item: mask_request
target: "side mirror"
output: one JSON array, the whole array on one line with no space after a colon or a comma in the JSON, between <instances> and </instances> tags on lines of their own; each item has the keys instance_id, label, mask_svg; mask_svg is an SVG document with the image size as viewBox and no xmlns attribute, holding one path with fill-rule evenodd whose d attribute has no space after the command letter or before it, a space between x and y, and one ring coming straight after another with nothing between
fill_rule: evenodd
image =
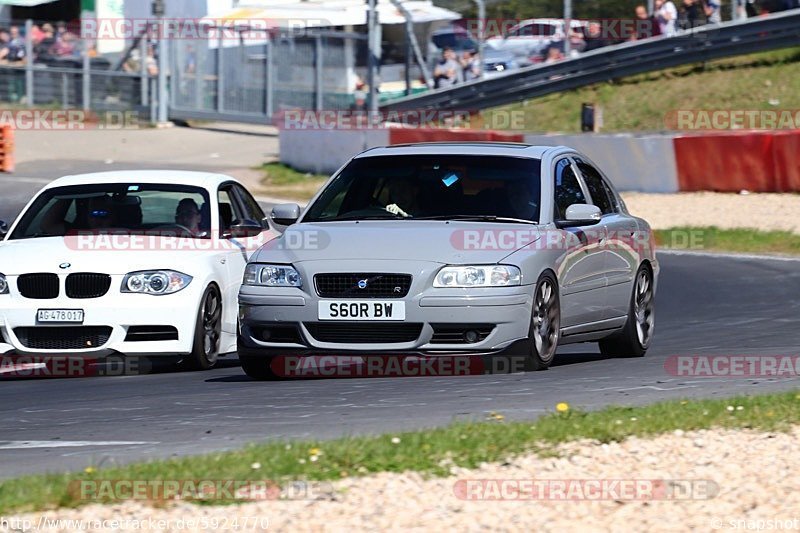
<instances>
[{"instance_id":1,"label":"side mirror","mask_svg":"<svg viewBox=\"0 0 800 533\"><path fill-rule=\"evenodd\" d=\"M232 238L253 237L259 235L264 229L260 223L249 219L238 220L233 223L229 229L230 234Z\"/></svg>"},{"instance_id":2,"label":"side mirror","mask_svg":"<svg viewBox=\"0 0 800 533\"><path fill-rule=\"evenodd\" d=\"M1 220L0 221L0 239L4 238L5 236L8 232L8 227L7 223Z\"/></svg>"},{"instance_id":3,"label":"side mirror","mask_svg":"<svg viewBox=\"0 0 800 533\"><path fill-rule=\"evenodd\" d=\"M583 226L594 225L600 222L602 214L600 208L594 205L582 204L572 204L567 209L565 215L565 220L556 221L557 228L565 228Z\"/></svg>"},{"instance_id":4,"label":"side mirror","mask_svg":"<svg viewBox=\"0 0 800 533\"><path fill-rule=\"evenodd\" d=\"M293 224L300 218L300 209L298 205L293 203L291 204L279 204L273 207L270 215L273 223L286 226Z\"/></svg>"}]
</instances>

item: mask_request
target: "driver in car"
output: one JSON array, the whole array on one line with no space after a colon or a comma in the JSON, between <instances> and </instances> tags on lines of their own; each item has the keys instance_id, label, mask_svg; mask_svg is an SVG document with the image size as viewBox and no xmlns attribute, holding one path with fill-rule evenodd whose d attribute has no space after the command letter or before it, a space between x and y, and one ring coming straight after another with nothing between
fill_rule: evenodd
<instances>
[{"instance_id":1,"label":"driver in car","mask_svg":"<svg viewBox=\"0 0 800 533\"><path fill-rule=\"evenodd\" d=\"M514 217L527 220L533 220L539 210L535 198L527 184L522 181L515 181L508 184L505 189L508 201L512 209Z\"/></svg>"},{"instance_id":2,"label":"driver in car","mask_svg":"<svg viewBox=\"0 0 800 533\"><path fill-rule=\"evenodd\" d=\"M191 198L183 198L178 204L176 210L175 221L176 225L186 229L194 236L198 236L204 232L200 229L201 215L200 209L196 201Z\"/></svg>"},{"instance_id":3,"label":"driver in car","mask_svg":"<svg viewBox=\"0 0 800 533\"><path fill-rule=\"evenodd\" d=\"M401 183L395 183L390 186L389 192L390 204L386 205L385 209L390 213L405 217L411 217L417 208L416 203L419 190L415 184Z\"/></svg>"}]
</instances>

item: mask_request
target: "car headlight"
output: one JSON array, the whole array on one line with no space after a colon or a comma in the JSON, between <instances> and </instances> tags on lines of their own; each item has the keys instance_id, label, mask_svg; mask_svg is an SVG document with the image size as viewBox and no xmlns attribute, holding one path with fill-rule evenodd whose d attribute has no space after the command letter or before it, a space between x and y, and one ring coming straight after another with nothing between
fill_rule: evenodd
<instances>
[{"instance_id":1,"label":"car headlight","mask_svg":"<svg viewBox=\"0 0 800 533\"><path fill-rule=\"evenodd\" d=\"M302 281L300 276L296 269L291 266L287 265L255 264L248 264L245 270L243 282L246 285L268 286L281 287L302 287Z\"/></svg>"},{"instance_id":2,"label":"car headlight","mask_svg":"<svg viewBox=\"0 0 800 533\"><path fill-rule=\"evenodd\" d=\"M179 291L188 286L192 279L191 276L179 272L168 270L156 270L152 271L141 271L129 273L124 277L122 285L121 292L126 293L139 293L155 295L171 294Z\"/></svg>"},{"instance_id":3,"label":"car headlight","mask_svg":"<svg viewBox=\"0 0 800 533\"><path fill-rule=\"evenodd\" d=\"M8 294L9 292L7 280L4 274L0 274L0 295L4 294Z\"/></svg>"},{"instance_id":4,"label":"car headlight","mask_svg":"<svg viewBox=\"0 0 800 533\"><path fill-rule=\"evenodd\" d=\"M487 266L449 266L441 269L434 280L434 287L484 287L515 286L521 284L521 274L518 267L507 265L489 265Z\"/></svg>"}]
</instances>

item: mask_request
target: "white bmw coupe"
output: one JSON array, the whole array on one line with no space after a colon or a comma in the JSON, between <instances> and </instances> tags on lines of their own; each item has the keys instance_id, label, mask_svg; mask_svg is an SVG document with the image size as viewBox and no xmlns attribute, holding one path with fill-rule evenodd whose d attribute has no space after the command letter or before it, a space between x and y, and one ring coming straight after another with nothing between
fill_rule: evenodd
<instances>
[{"instance_id":1,"label":"white bmw coupe","mask_svg":"<svg viewBox=\"0 0 800 533\"><path fill-rule=\"evenodd\" d=\"M237 294L249 255L273 236L259 204L242 185L229 176L196 172L160 171L120 171L62 177L45 186L29 203L9 229L0 221L0 355L9 354L101 357L114 354L153 356L160 355L179 356L190 368L209 369L215 364L219 355L236 350Z\"/></svg>"}]
</instances>

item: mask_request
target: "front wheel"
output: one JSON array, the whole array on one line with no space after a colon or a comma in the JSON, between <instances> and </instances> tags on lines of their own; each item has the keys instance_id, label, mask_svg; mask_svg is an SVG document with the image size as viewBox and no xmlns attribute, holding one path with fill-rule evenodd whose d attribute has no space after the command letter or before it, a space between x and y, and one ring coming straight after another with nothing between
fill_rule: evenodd
<instances>
[{"instance_id":1,"label":"front wheel","mask_svg":"<svg viewBox=\"0 0 800 533\"><path fill-rule=\"evenodd\" d=\"M203 294L197 318L192 353L183 361L189 368L195 370L207 370L212 368L218 360L220 345L222 318L222 302L219 290L215 285L210 285Z\"/></svg>"},{"instance_id":2,"label":"front wheel","mask_svg":"<svg viewBox=\"0 0 800 533\"><path fill-rule=\"evenodd\" d=\"M629 311L626 323L622 330L613 336L599 342L600 350L603 355L622 357L641 357L645 355L653 335L655 318L654 309L653 276L648 266L642 264L637 272L629 307Z\"/></svg>"},{"instance_id":3,"label":"front wheel","mask_svg":"<svg viewBox=\"0 0 800 533\"><path fill-rule=\"evenodd\" d=\"M274 371L271 364L272 359L268 357L248 356L239 354L239 359L243 370L246 375L252 379L262 381L269 380L271 381L281 379Z\"/></svg>"},{"instance_id":4,"label":"front wheel","mask_svg":"<svg viewBox=\"0 0 800 533\"><path fill-rule=\"evenodd\" d=\"M540 276L535 289L529 338L530 344L529 353L526 359L525 370L529 371L546 370L550 365L554 358L560 336L560 302L557 282L552 273L546 272Z\"/></svg>"}]
</instances>

